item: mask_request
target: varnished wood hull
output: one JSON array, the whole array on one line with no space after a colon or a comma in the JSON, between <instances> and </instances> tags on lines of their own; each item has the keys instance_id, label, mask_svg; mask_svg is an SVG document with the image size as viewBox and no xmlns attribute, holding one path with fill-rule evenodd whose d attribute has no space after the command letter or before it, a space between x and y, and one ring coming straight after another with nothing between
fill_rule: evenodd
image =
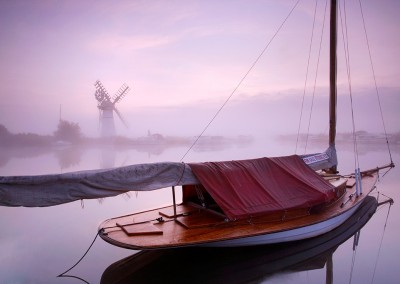
<instances>
[{"instance_id":1,"label":"varnished wood hull","mask_svg":"<svg viewBox=\"0 0 400 284\"><path fill-rule=\"evenodd\" d=\"M99 227L99 235L106 241L114 245L125 248L138 250L172 248L192 246L227 247L248 246L269 244L293 241L306 239L324 234L338 227L350 217L362 203L377 181L377 172L362 176L363 195L350 197L355 192L355 188L349 188L343 197L322 211L301 217L290 219L272 221L267 218L261 218L243 221L232 222L225 222L223 217L199 208L195 208L185 204L178 205L177 211L178 217L173 219L173 206L165 207L110 219L103 222ZM159 217L163 217L163 221L157 221Z\"/></svg>"},{"instance_id":2,"label":"varnished wood hull","mask_svg":"<svg viewBox=\"0 0 400 284\"><path fill-rule=\"evenodd\" d=\"M374 213L377 207L377 200L370 195L355 213L342 225L326 234L315 238L283 244L253 247L219 248L220 249L194 247L183 249L179 249L142 251L120 260L110 265L104 272L101 278L101 283L187 283L189 278L191 283L247 283L262 282L269 275L278 271L299 271L323 268L326 264L326 260L330 258L338 246L351 237L365 225ZM176 263L179 263L179 273L176 272ZM199 268L201 268L201 277L199 277Z\"/></svg>"}]
</instances>

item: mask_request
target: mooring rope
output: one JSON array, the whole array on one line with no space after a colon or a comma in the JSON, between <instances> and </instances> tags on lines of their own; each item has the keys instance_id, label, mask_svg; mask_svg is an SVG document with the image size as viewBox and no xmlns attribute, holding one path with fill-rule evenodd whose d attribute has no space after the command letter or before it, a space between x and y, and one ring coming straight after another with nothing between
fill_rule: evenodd
<instances>
[{"instance_id":1,"label":"mooring rope","mask_svg":"<svg viewBox=\"0 0 400 284\"><path fill-rule=\"evenodd\" d=\"M217 111L208 123L204 128L200 134L191 145L186 152L182 157L180 160L182 162L187 155L198 141L203 135L208 128L213 122L225 106L233 96L242 84L249 74L253 69L270 45L282 28L300 1L301 0L298 0L294 5L286 17L276 31L272 37L268 42L261 52L250 67L234 89L222 105Z\"/></svg>"},{"instance_id":2,"label":"mooring rope","mask_svg":"<svg viewBox=\"0 0 400 284\"><path fill-rule=\"evenodd\" d=\"M75 278L85 282L86 283L90 283L79 277L70 275L66 275L66 274L79 264L87 254L95 242L99 234L99 232L97 232L95 237L89 247L80 259L70 268L64 272L58 275L57 277L66 277Z\"/></svg>"}]
</instances>

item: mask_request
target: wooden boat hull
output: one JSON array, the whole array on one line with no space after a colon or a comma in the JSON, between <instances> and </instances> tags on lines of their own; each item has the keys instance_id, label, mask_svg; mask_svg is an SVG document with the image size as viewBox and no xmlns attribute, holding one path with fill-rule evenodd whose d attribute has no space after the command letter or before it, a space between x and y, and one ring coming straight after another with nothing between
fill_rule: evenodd
<instances>
[{"instance_id":1,"label":"wooden boat hull","mask_svg":"<svg viewBox=\"0 0 400 284\"><path fill-rule=\"evenodd\" d=\"M193 247L181 249L142 251L111 264L104 272L101 278L101 283L134 283L138 282L155 283L167 282L176 283L183 283L189 279L194 283L246 283L253 282L257 279L264 279L277 271L301 271L325 267L327 259L331 258L336 248L351 237L363 227L373 215L377 207L377 200L370 195L352 216L336 229L318 237L294 242L256 247L219 248L219 249ZM179 262L180 272L176 273L175 265ZM199 267L201 267L201 277L199 278Z\"/></svg>"},{"instance_id":2,"label":"wooden boat hull","mask_svg":"<svg viewBox=\"0 0 400 284\"><path fill-rule=\"evenodd\" d=\"M223 247L249 246L270 244L300 240L314 237L328 232L339 226L349 218L357 210L374 186L377 180L377 171L363 176L362 181L362 187L365 192L357 197L354 196L355 188L348 189L344 196L327 209L321 212L297 218L274 221L262 219L247 220L238 222L226 222L223 217L198 208L183 204L177 206L177 218L173 218L173 206L165 207L110 219L100 224L99 229L99 234L103 240L120 247L138 250L172 248L192 246Z\"/></svg>"},{"instance_id":3,"label":"wooden boat hull","mask_svg":"<svg viewBox=\"0 0 400 284\"><path fill-rule=\"evenodd\" d=\"M331 218L325 221L319 222L308 226L304 226L296 229L287 230L279 232L260 235L251 237L247 237L229 240L219 241L204 244L201 246L218 247L225 247L248 246L271 244L279 243L284 242L294 241L306 239L318 236L328 232L336 228L345 222L359 207L363 203L359 202L350 209L341 214Z\"/></svg>"}]
</instances>

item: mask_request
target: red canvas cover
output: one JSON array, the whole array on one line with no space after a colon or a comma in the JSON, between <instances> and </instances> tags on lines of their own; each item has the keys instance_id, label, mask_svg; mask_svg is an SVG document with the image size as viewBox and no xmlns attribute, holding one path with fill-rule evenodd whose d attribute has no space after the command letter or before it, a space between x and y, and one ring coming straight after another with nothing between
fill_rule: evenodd
<instances>
[{"instance_id":1,"label":"red canvas cover","mask_svg":"<svg viewBox=\"0 0 400 284\"><path fill-rule=\"evenodd\" d=\"M335 195L333 186L321 177L309 167L304 162L299 156L293 154L293 156L220 162L191 163L190 166L194 174L224 212L230 220L247 218L285 210L307 208L332 200Z\"/></svg>"}]
</instances>

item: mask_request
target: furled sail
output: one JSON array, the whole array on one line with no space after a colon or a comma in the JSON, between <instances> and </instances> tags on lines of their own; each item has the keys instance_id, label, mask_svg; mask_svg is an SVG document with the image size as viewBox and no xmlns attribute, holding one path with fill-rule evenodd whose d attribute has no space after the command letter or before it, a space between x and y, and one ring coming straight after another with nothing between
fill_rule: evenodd
<instances>
[{"instance_id":1,"label":"furled sail","mask_svg":"<svg viewBox=\"0 0 400 284\"><path fill-rule=\"evenodd\" d=\"M325 169L329 169L338 165L337 156L336 150L334 146L330 146L325 152L321 153L302 155L301 157L305 163L315 171Z\"/></svg>"},{"instance_id":2,"label":"furled sail","mask_svg":"<svg viewBox=\"0 0 400 284\"><path fill-rule=\"evenodd\" d=\"M51 206L74 201L81 199L88 199L108 197L118 195L128 191L148 191L177 185L198 183L197 179L193 175L189 166L183 163L163 162L164 163L141 164L103 170L97 170L74 172L61 174L28 176L6 176L0 177L0 206L14 206L37 207Z\"/></svg>"}]
</instances>

